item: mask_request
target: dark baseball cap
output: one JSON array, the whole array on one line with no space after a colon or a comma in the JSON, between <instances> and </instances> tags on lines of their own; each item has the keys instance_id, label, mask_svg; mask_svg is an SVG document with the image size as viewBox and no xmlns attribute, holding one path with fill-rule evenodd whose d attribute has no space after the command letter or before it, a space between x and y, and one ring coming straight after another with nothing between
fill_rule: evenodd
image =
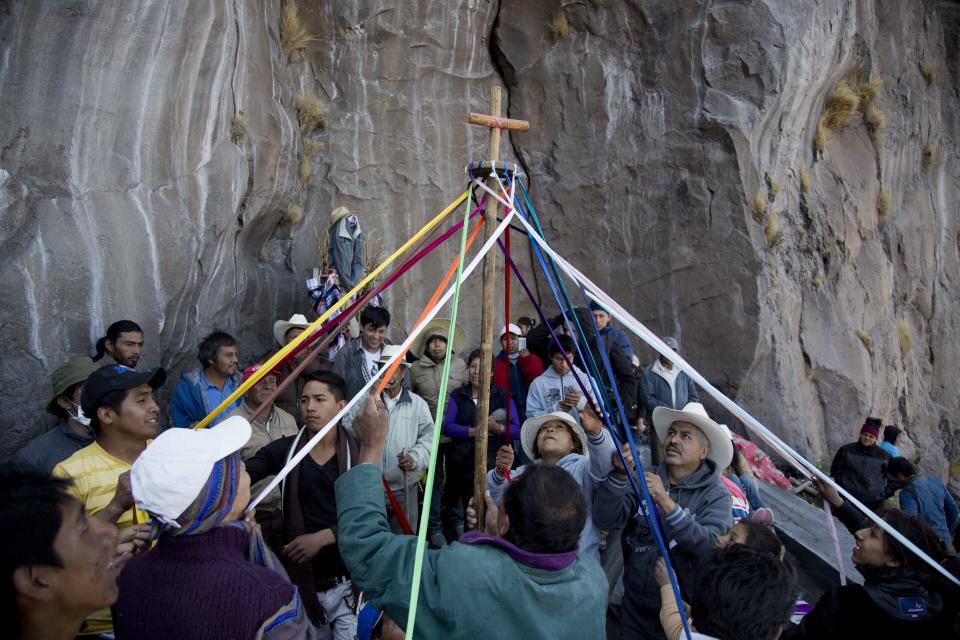
<instances>
[{"instance_id":1,"label":"dark baseball cap","mask_svg":"<svg viewBox=\"0 0 960 640\"><path fill-rule=\"evenodd\" d=\"M99 407L104 396L113 391L122 390L128 390L146 384L155 390L163 385L167 377L164 368L158 368L140 371L118 364L102 366L87 377L81 396L81 407L85 415L92 416Z\"/></svg>"}]
</instances>

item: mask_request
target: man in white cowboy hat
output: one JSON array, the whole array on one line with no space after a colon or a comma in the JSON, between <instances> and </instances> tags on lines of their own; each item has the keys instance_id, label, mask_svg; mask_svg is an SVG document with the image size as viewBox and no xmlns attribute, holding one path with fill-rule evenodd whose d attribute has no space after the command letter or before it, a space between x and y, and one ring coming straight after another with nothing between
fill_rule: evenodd
<instances>
[{"instance_id":1,"label":"man in white cowboy hat","mask_svg":"<svg viewBox=\"0 0 960 640\"><path fill-rule=\"evenodd\" d=\"M719 424L710 419L700 403L690 402L681 411L658 406L653 413L653 423L662 443L663 463L643 474L657 513L650 515L661 522L663 535L681 585L689 584L698 557L712 548L718 537L732 526L731 498L718 477L732 459L733 451L731 441ZM659 555L653 534L636 498L629 488L624 470L617 456L613 462L618 471L611 474L594 497L593 516L597 527L609 529L624 527L624 593L621 617L624 638L665 638L658 619L658 588L653 571Z\"/></svg>"},{"instance_id":2,"label":"man in white cowboy hat","mask_svg":"<svg viewBox=\"0 0 960 640\"><path fill-rule=\"evenodd\" d=\"M389 380L381 396L387 411L389 424L381 464L383 475L399 504L403 509L412 528L416 530L419 517L419 510L417 485L421 471L428 467L433 443L433 418L424 399L403 386L409 364L401 358L401 364ZM398 345L385 345L377 362L382 367L391 358L403 349ZM359 401L343 419L344 426L352 432L353 419L365 403ZM396 533L402 531L392 509L388 508L391 527Z\"/></svg>"},{"instance_id":3,"label":"man in white cowboy hat","mask_svg":"<svg viewBox=\"0 0 960 640\"><path fill-rule=\"evenodd\" d=\"M304 369L297 380L288 385L277 397L275 402L276 406L293 416L300 425L301 414L300 399L303 385L302 376L325 369L329 369L330 365L321 355L313 359ZM274 323L273 330L276 343L281 347L285 346L305 331L311 324L303 314L293 314L289 320L278 320ZM275 370L278 384L286 379L308 354L308 349L303 349L291 360L278 366Z\"/></svg>"},{"instance_id":4,"label":"man in white cowboy hat","mask_svg":"<svg viewBox=\"0 0 960 640\"><path fill-rule=\"evenodd\" d=\"M420 358L410 366L410 388L426 401L431 415L436 416L437 406L446 407L446 400L452 392L467 381L466 363L460 358L451 356L446 397L440 400L439 395L445 361L450 320L446 318L434 318L417 337L411 346L411 353ZM437 464L431 504L430 533L431 544L439 546L445 543L442 532L440 489L443 485L446 446L451 442L451 438L441 435L441 445ZM461 352L465 341L465 331L457 322L454 327L452 354Z\"/></svg>"},{"instance_id":5,"label":"man in white cowboy hat","mask_svg":"<svg viewBox=\"0 0 960 640\"><path fill-rule=\"evenodd\" d=\"M343 206L339 206L331 212L328 240L328 266L336 272L344 291L347 292L354 288L361 279L365 270L364 259L364 235L360 228L358 217L359 212L352 212Z\"/></svg>"}]
</instances>

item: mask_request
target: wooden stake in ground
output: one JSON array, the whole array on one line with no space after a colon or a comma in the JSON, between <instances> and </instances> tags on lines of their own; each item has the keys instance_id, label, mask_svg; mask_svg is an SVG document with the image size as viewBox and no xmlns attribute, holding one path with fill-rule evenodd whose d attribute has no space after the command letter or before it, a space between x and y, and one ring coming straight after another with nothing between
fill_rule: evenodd
<instances>
[{"instance_id":1,"label":"wooden stake in ground","mask_svg":"<svg viewBox=\"0 0 960 640\"><path fill-rule=\"evenodd\" d=\"M496 248L492 247L484 258L483 269L481 324L480 388L476 415L475 448L474 501L478 517L478 524L482 529L485 507L483 496L486 486L486 480L489 404L493 359L495 281L497 277ZM501 87L494 85L491 94L490 115L469 113L468 123L490 128L489 153L487 159L494 167L499 160L500 134L502 129L520 131L529 130L529 123L525 121L501 118ZM498 205L496 198L488 197L485 208L484 238L490 238L497 226ZM499 188L496 179L492 174L487 181L488 186L496 192Z\"/></svg>"}]
</instances>

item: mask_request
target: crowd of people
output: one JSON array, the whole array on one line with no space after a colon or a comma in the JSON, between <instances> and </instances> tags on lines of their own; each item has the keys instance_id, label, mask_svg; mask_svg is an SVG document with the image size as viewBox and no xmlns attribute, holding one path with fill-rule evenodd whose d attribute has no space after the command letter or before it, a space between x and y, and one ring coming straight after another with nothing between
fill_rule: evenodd
<instances>
[{"instance_id":1,"label":"crowd of people","mask_svg":"<svg viewBox=\"0 0 960 640\"><path fill-rule=\"evenodd\" d=\"M800 607L797 568L785 553L749 464L729 429L708 416L693 382L666 354L644 365L605 310L595 305L537 323L527 317L501 327L489 389L482 389L481 351L464 352L465 329L442 318L428 324L381 391L351 402L401 349L388 340L391 316L386 306L369 304L361 310L355 334L348 329L331 350L304 350L261 378L202 429L193 429L263 367L264 359L241 368L238 341L226 331L213 331L197 345L197 366L170 382L164 367L143 368L144 329L128 319L112 324L89 356L72 357L53 371L47 409L56 426L20 448L0 473L0 514L9 619L18 638L401 638L410 605L418 524L426 492L432 494L416 621L417 638L605 637L611 620L621 638L704 638L770 640L775 638L950 637L958 632L958 592L931 568L825 484L820 493L858 540L852 558L865 580L827 591L812 607ZM902 430L868 418L857 441L838 450L830 473L842 487L956 576L957 505L939 479L919 474L894 446ZM483 521L472 504L478 403L485 393L490 398ZM350 409L251 512L250 500L350 403ZM274 323L278 350L310 327L304 314ZM616 390L626 416L602 415ZM433 447L439 450L435 483L424 487ZM623 422L644 445L638 451L624 444ZM170 405L159 407L156 391L172 386ZM651 501L638 491L638 461ZM434 443L434 416L442 420L440 442ZM613 375L598 374L597 362L608 363ZM680 342L669 336L663 342L679 353ZM350 224L348 211L335 224Z\"/></svg>"}]
</instances>

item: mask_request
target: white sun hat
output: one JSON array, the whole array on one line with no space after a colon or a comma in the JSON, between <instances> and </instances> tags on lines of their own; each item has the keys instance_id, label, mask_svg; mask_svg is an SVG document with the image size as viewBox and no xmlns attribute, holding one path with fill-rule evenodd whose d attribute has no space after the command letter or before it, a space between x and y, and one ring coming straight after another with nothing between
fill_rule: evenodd
<instances>
[{"instance_id":1,"label":"white sun hat","mask_svg":"<svg viewBox=\"0 0 960 640\"><path fill-rule=\"evenodd\" d=\"M582 446L583 455L588 457L588 446L586 434L571 414L564 411L558 411L525 420L521 428L521 445L526 455L532 460L539 458L534 455L534 445L541 427L546 423L552 421L561 421L570 426L577 435Z\"/></svg>"}]
</instances>

